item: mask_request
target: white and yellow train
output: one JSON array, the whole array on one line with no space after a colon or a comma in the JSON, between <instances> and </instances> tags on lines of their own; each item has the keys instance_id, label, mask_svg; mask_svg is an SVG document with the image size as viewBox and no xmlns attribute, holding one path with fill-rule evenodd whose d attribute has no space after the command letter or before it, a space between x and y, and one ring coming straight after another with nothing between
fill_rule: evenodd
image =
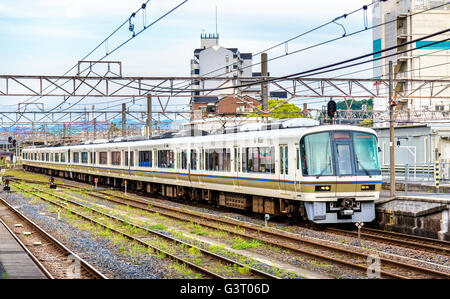
<instances>
[{"instance_id":1,"label":"white and yellow train","mask_svg":"<svg viewBox=\"0 0 450 299\"><path fill-rule=\"evenodd\" d=\"M327 125L259 131L241 132L226 134L155 139L139 141L24 149L22 155L24 167L29 170L91 183L98 179L100 183L122 188L126 184L128 189L170 197L207 201L211 204L273 215L284 215L306 219L316 223L345 223L358 221L371 222L375 217L375 203L381 188L381 176L376 133L372 129L340 125Z\"/></svg>"}]
</instances>

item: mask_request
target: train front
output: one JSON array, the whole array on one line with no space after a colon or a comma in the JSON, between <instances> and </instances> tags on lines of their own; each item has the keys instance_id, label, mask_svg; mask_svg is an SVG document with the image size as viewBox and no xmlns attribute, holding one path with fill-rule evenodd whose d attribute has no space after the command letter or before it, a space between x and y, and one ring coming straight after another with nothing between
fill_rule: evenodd
<instances>
[{"instance_id":1,"label":"train front","mask_svg":"<svg viewBox=\"0 0 450 299\"><path fill-rule=\"evenodd\" d=\"M382 181L378 153L376 132L370 129L336 125L330 126L327 130L304 135L300 141L301 163L302 172L301 191L307 218L311 221L317 223L345 223L361 221L370 222L375 219L375 202L379 197Z\"/></svg>"}]
</instances>

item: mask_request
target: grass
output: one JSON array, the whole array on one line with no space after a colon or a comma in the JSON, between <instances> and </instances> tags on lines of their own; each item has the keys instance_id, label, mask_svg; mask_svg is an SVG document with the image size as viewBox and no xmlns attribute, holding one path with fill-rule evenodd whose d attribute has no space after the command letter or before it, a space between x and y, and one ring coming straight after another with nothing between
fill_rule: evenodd
<instances>
[{"instance_id":1,"label":"grass","mask_svg":"<svg viewBox=\"0 0 450 299\"><path fill-rule=\"evenodd\" d=\"M154 230L160 230L165 231L169 228L165 225L161 224L155 224L153 225L149 225L148 228Z\"/></svg>"},{"instance_id":2,"label":"grass","mask_svg":"<svg viewBox=\"0 0 450 299\"><path fill-rule=\"evenodd\" d=\"M188 250L190 255L195 256L200 256L201 254L201 253L200 249L193 247L192 247Z\"/></svg>"},{"instance_id":3,"label":"grass","mask_svg":"<svg viewBox=\"0 0 450 299\"><path fill-rule=\"evenodd\" d=\"M250 241L246 241L239 237L235 237L232 242L232 248L235 249L242 250L250 248L257 248L263 246L263 244L261 241L257 240L254 239Z\"/></svg>"}]
</instances>

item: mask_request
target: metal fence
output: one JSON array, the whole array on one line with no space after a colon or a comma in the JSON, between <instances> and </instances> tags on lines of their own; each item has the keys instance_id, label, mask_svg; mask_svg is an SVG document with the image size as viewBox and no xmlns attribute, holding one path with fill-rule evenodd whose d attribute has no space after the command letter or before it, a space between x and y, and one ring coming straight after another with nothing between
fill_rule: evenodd
<instances>
[{"instance_id":1,"label":"metal fence","mask_svg":"<svg viewBox=\"0 0 450 299\"><path fill-rule=\"evenodd\" d=\"M450 184L450 162L440 162L439 165L439 173L437 178L436 173L436 167L435 163L412 163L401 165L395 165L395 176L396 182L405 183L405 191L408 191L408 184L420 184L432 186L435 186L438 178L440 185L446 184ZM382 168L382 172L383 182L390 182L390 169L389 165L384 165Z\"/></svg>"}]
</instances>

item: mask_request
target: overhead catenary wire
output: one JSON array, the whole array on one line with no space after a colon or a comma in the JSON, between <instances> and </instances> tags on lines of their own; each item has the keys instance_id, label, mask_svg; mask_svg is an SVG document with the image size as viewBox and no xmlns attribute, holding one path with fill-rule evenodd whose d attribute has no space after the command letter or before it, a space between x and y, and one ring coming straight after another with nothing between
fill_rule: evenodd
<instances>
[{"instance_id":1,"label":"overhead catenary wire","mask_svg":"<svg viewBox=\"0 0 450 299\"><path fill-rule=\"evenodd\" d=\"M421 13L434 9L441 7L445 5L450 4L448 2L434 7L432 7L426 10L418 12L414 14L413 15ZM186 92L199 91L205 91L203 90L190 90L183 88L185 89L177 89L181 92L182 91ZM369 29L384 25L389 23L393 21L390 21L367 28ZM365 30L361 30L356 32L355 32L346 36L347 37L360 32L364 31ZM309 48L324 44L325 43L320 43L318 44L307 48ZM294 52L289 53L289 55L296 53L301 50L304 50L302 49L299 50ZM324 42L326 43L331 42L336 40L337 39L333 39L331 40ZM177 90L172 87L171 90ZM272 59L277 59L277 57L276 57ZM284 43L280 43L279 45L283 44ZM338 39L342 38L344 37L340 37ZM145 86L146 84L144 83L143 85ZM194 80L196 79L194 78L193 78ZM256 84L261 84L259 83L258 83ZM163 88L162 88L160 89L165 89ZM73 107L73 106L74 105L70 106Z\"/></svg>"}]
</instances>

